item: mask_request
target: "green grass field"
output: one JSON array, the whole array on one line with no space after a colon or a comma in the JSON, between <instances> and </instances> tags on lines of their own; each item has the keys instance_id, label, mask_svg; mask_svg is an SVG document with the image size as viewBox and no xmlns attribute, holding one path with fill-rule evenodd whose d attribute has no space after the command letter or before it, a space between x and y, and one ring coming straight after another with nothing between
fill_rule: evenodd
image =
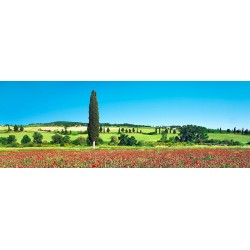
<instances>
[{"instance_id":1,"label":"green grass field","mask_svg":"<svg viewBox=\"0 0 250 250\"><path fill-rule=\"evenodd\" d=\"M7 127L0 127L0 137L7 137L10 135L15 135L17 139L17 142L21 143L20 142L24 135L28 135L31 139L33 134L33 133L39 129L47 129L49 128L47 127L25 127L23 132L7 132ZM209 139L226 140L231 140L238 141L244 144L250 142L250 135L232 134L233 133L228 134L224 134L208 133ZM138 141L153 142L160 140L161 136L160 134L150 135L143 134L139 133L129 133L129 136L134 136ZM104 141L106 143L110 142L110 137L113 136L119 136L118 131L119 127L110 127L111 132L109 133L101 133L100 136ZM82 136L86 138L87 136L86 134L78 135L77 130L83 131L83 127L75 128L74 126L74 131L72 127L73 134L69 137L73 140L80 136ZM52 132L41 132L43 135L43 140L49 142L51 141L51 137L55 134ZM156 130L153 128L148 127L144 127L142 128L138 128L140 132L141 129L143 133L145 133L154 132ZM48 127L52 130L51 131L64 129L61 127ZM170 133L172 134L168 134L168 138L172 137L177 135ZM125 129L129 129L129 127L124 127Z\"/></svg>"},{"instance_id":2,"label":"green grass field","mask_svg":"<svg viewBox=\"0 0 250 250\"><path fill-rule=\"evenodd\" d=\"M209 134L208 133L209 139L226 140L231 140L231 139L235 141L238 141L245 144L246 143L250 142L250 135L233 134L220 134L210 133Z\"/></svg>"}]
</instances>

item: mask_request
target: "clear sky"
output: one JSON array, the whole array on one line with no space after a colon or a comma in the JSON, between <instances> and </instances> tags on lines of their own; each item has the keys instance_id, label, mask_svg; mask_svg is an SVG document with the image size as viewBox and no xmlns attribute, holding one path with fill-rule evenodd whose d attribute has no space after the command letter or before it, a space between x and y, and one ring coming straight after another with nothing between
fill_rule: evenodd
<instances>
[{"instance_id":1,"label":"clear sky","mask_svg":"<svg viewBox=\"0 0 250 250\"><path fill-rule=\"evenodd\" d=\"M71 121L88 122L88 107L91 90L96 90L99 104L100 122L119 123L129 123L151 125L179 125L192 124L201 125L212 128L222 127L224 129L236 127L241 128L250 128L250 82L145 82L140 82L0 82L0 124L23 124L58 121Z\"/></svg>"}]
</instances>

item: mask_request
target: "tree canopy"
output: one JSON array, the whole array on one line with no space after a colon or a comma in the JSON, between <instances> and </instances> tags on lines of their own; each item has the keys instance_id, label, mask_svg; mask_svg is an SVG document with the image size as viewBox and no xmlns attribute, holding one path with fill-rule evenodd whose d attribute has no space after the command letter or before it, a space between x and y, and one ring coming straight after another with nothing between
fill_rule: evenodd
<instances>
[{"instance_id":1,"label":"tree canopy","mask_svg":"<svg viewBox=\"0 0 250 250\"><path fill-rule=\"evenodd\" d=\"M189 142L196 142L196 143L201 141L204 140L208 139L207 130L207 128L201 126L191 125L187 125L183 126L179 129L180 133L179 132L180 141Z\"/></svg>"},{"instance_id":2,"label":"tree canopy","mask_svg":"<svg viewBox=\"0 0 250 250\"><path fill-rule=\"evenodd\" d=\"M97 97L96 92L93 90L91 94L89 108L89 119L88 130L88 134L89 140L93 143L97 141L99 137L99 126L100 128L99 119L99 114Z\"/></svg>"}]
</instances>

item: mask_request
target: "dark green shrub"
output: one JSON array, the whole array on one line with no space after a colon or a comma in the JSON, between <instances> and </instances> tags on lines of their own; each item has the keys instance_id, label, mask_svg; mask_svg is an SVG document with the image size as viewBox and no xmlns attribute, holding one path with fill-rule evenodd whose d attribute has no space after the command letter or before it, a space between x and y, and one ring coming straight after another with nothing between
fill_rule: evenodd
<instances>
[{"instance_id":1,"label":"dark green shrub","mask_svg":"<svg viewBox=\"0 0 250 250\"><path fill-rule=\"evenodd\" d=\"M120 141L118 145L131 146L136 145L137 141L134 136L130 137L127 135L123 134L118 138Z\"/></svg>"},{"instance_id":2,"label":"dark green shrub","mask_svg":"<svg viewBox=\"0 0 250 250\"><path fill-rule=\"evenodd\" d=\"M86 145L86 139L83 137L79 137L72 142L74 145L78 145L81 146Z\"/></svg>"},{"instance_id":3,"label":"dark green shrub","mask_svg":"<svg viewBox=\"0 0 250 250\"><path fill-rule=\"evenodd\" d=\"M7 145L8 143L8 142L7 138L3 137L0 137L0 144L3 145Z\"/></svg>"},{"instance_id":4,"label":"dark green shrub","mask_svg":"<svg viewBox=\"0 0 250 250\"><path fill-rule=\"evenodd\" d=\"M18 132L18 126L16 124L14 127L14 131L17 132Z\"/></svg>"},{"instance_id":5,"label":"dark green shrub","mask_svg":"<svg viewBox=\"0 0 250 250\"><path fill-rule=\"evenodd\" d=\"M28 135L24 135L21 141L21 144L26 144L30 142L31 142L31 139Z\"/></svg>"},{"instance_id":6,"label":"dark green shrub","mask_svg":"<svg viewBox=\"0 0 250 250\"><path fill-rule=\"evenodd\" d=\"M63 143L70 143L70 136L67 135L63 137Z\"/></svg>"},{"instance_id":7,"label":"dark green shrub","mask_svg":"<svg viewBox=\"0 0 250 250\"><path fill-rule=\"evenodd\" d=\"M52 143L55 144L61 144L63 141L63 136L59 134L56 134L52 136Z\"/></svg>"},{"instance_id":8,"label":"dark green shrub","mask_svg":"<svg viewBox=\"0 0 250 250\"><path fill-rule=\"evenodd\" d=\"M9 135L7 138L7 144L11 144L15 142L16 142L16 138L15 135Z\"/></svg>"},{"instance_id":9,"label":"dark green shrub","mask_svg":"<svg viewBox=\"0 0 250 250\"><path fill-rule=\"evenodd\" d=\"M41 133L37 132L36 131L33 135L33 142L40 144L42 143L43 135Z\"/></svg>"}]
</instances>

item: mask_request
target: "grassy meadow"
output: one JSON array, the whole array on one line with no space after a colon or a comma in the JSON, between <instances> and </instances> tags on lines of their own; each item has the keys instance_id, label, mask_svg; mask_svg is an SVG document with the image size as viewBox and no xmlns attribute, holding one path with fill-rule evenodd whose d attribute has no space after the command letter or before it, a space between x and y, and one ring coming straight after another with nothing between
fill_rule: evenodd
<instances>
[{"instance_id":1,"label":"grassy meadow","mask_svg":"<svg viewBox=\"0 0 250 250\"><path fill-rule=\"evenodd\" d=\"M43 141L51 142L51 138L54 134L54 131L60 131L65 128L59 126L49 127L42 127L36 126L24 127L24 132L16 132L12 131L8 132L6 127L0 126L0 137L7 137L10 135L15 135L18 143L20 143L24 135L28 135L31 139L34 132L39 131L43 136ZM128 132L129 136L134 136L137 141L156 142L161 139L161 134L152 134L154 135L143 134L146 133L155 132L155 128L151 127L139 127L138 130L142 130L142 133L129 133ZM208 133L209 139L224 140L231 140L238 141L244 144L250 142L250 135L233 134L233 133L227 134L229 133ZM102 138L105 144L109 144L111 136L119 136L118 131L119 127L109 127L111 132L100 133L100 138ZM86 131L86 127L81 126L79 127L69 127L67 130L72 132L69 139L74 140L80 136L87 138L87 134L78 134L79 131ZM177 134L168 133L168 138L178 135L178 131L177 130ZM132 129L132 127L124 127L125 131L127 129ZM51 130L51 132L41 131L42 130ZM137 128L134 129L137 131Z\"/></svg>"}]
</instances>

